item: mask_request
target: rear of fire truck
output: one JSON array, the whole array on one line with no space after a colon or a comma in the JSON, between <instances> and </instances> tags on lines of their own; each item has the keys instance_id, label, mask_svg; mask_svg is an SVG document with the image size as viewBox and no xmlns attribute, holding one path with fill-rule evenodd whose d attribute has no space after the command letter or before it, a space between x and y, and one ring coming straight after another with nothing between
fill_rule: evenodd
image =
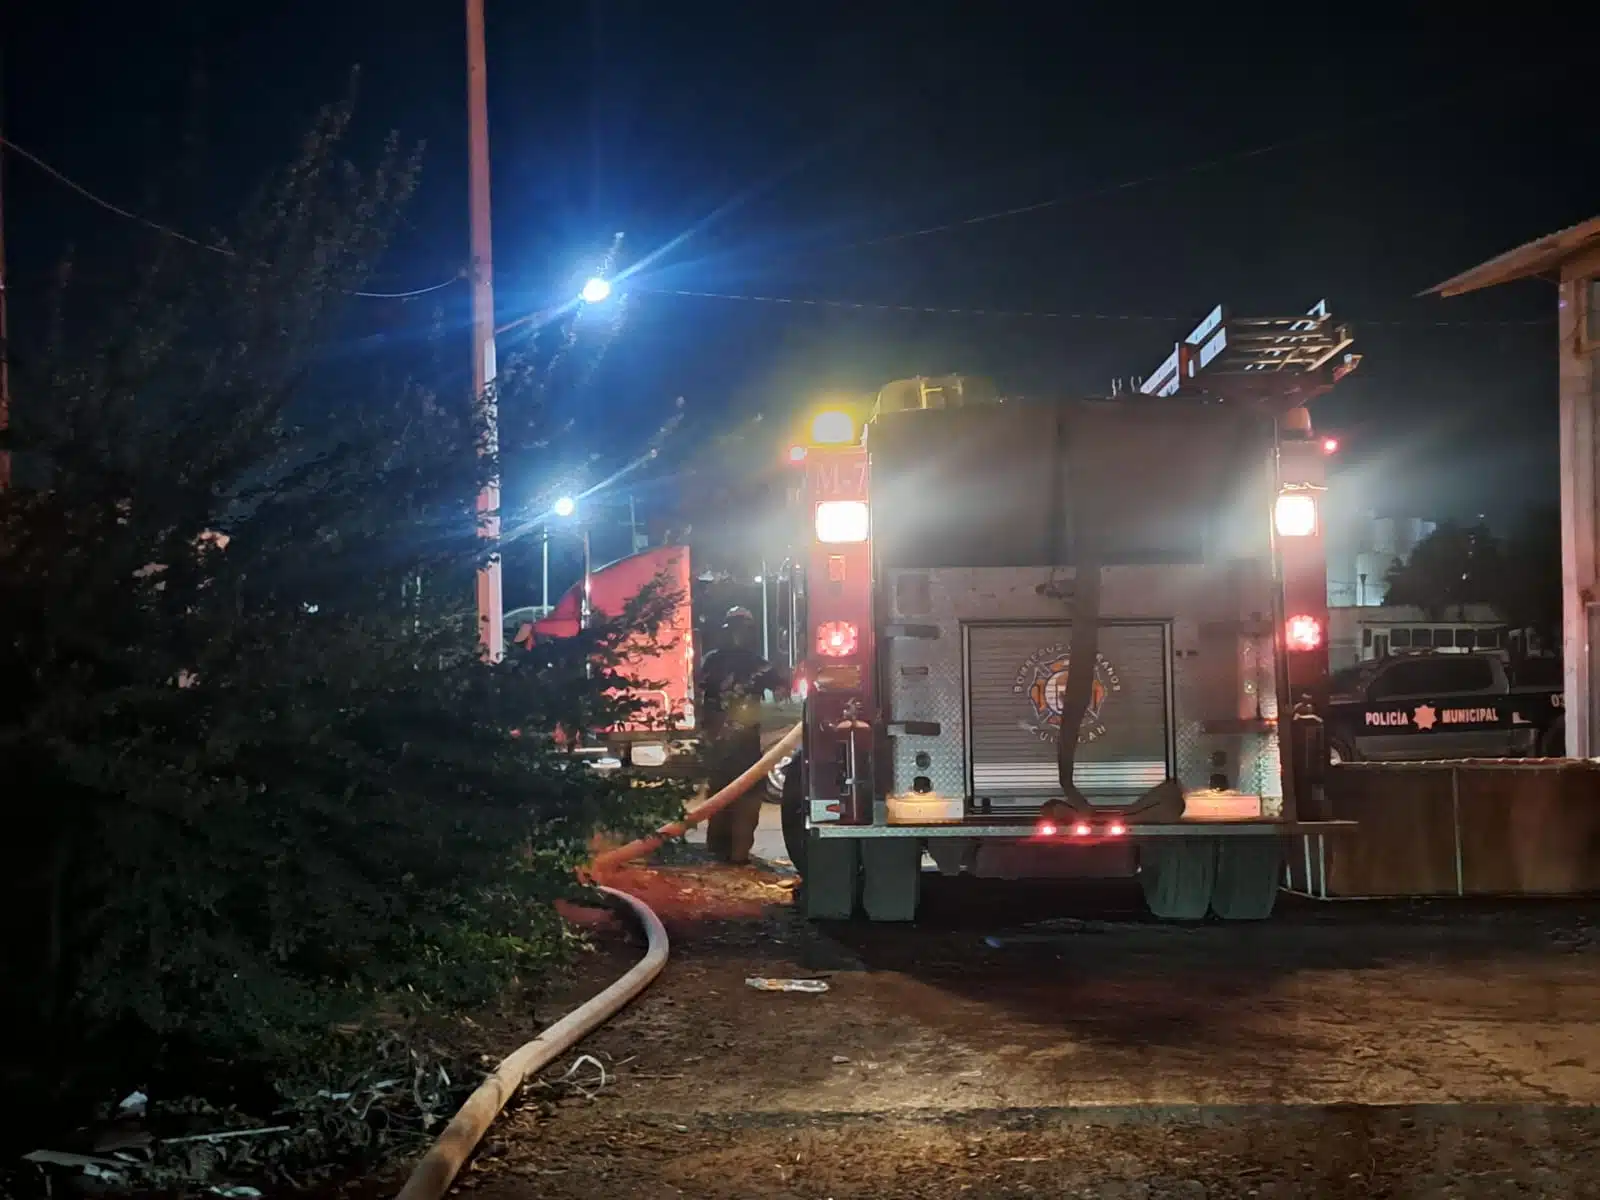
<instances>
[{"instance_id":1,"label":"rear of fire truck","mask_svg":"<svg viewBox=\"0 0 1600 1200\"><path fill-rule=\"evenodd\" d=\"M941 873L1008 878L1137 876L1152 912L1166 919L1263 919L1273 911L1286 836L1307 830L1312 768L1298 781L1288 764L1321 760L1293 742L1289 717L1303 697L1318 698L1326 680L1326 589L1321 517L1325 445L1313 436L1305 402L1354 365L1349 335L1319 307L1303 318L1230 322L1219 307L1140 390L1109 400L1004 403L956 378L890 385L863 429L830 414L804 455L809 526L807 707L802 773L788 788L809 916L912 920L926 855Z\"/></svg>"}]
</instances>

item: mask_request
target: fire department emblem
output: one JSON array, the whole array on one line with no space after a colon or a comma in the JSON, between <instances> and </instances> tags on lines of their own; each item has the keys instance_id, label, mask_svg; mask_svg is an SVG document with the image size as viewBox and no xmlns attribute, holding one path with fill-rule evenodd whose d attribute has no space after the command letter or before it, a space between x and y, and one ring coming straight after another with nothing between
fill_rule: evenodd
<instances>
[{"instance_id":1,"label":"fire department emblem","mask_svg":"<svg viewBox=\"0 0 1600 1200\"><path fill-rule=\"evenodd\" d=\"M1058 644L1041 650L1029 656L1018 671L1013 684L1013 695L1026 700L1031 713L1023 722L1026 728L1042 741L1056 741L1059 737L1062 714L1062 700L1069 675L1070 653L1067 647ZM1080 727L1078 740L1080 744L1094 741L1106 733L1103 717L1105 703L1110 696L1122 689L1116 670L1101 654L1096 660L1089 704Z\"/></svg>"}]
</instances>

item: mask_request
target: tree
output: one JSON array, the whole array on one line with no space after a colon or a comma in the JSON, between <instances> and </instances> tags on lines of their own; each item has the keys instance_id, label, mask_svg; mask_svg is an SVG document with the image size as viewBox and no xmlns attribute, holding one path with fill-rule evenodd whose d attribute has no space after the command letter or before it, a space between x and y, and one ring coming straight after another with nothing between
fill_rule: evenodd
<instances>
[{"instance_id":1,"label":"tree","mask_svg":"<svg viewBox=\"0 0 1600 1200\"><path fill-rule=\"evenodd\" d=\"M12 445L45 466L43 486L0 493L0 770L5 780L7 967L0 975L0 1011L39 1038L12 1039L0 1061L8 1081L66 1101L168 1070L188 1087L200 1062L274 1073L337 1023L422 1004L465 1003L549 962L565 943L553 908L597 828L644 829L680 800L677 793L579 769L546 733L611 723L627 708L614 692L622 642L661 619L671 598L649 592L620 620L492 668L479 660L471 581L481 553L472 500L489 469L468 398L403 380L384 386L363 371L330 376L327 352L416 179L417 157L391 138L379 162L360 170L339 157L352 111L348 102L325 111L295 160L249 204L233 237L208 250L164 240L134 267L125 303L76 318L67 288L60 337L20 373Z\"/></svg>"},{"instance_id":2,"label":"tree","mask_svg":"<svg viewBox=\"0 0 1600 1200\"><path fill-rule=\"evenodd\" d=\"M1443 619L1446 610L1473 603L1493 603L1498 597L1505 569L1503 548L1485 525L1461 526L1446 521L1416 545L1407 561L1394 563L1386 574L1385 604L1414 606L1423 610L1431 620Z\"/></svg>"}]
</instances>

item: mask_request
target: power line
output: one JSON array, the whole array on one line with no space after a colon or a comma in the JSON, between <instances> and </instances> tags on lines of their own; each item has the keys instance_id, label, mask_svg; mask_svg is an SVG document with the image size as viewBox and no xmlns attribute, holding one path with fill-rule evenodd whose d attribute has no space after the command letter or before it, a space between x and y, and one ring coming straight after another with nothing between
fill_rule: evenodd
<instances>
[{"instance_id":1,"label":"power line","mask_svg":"<svg viewBox=\"0 0 1600 1200\"><path fill-rule=\"evenodd\" d=\"M1019 310L881 303L874 302L671 289L634 289L654 294L802 307L922 314L1016 318L1176 323L1192 321L1191 317L1040 310Z\"/></svg>"},{"instance_id":2,"label":"power line","mask_svg":"<svg viewBox=\"0 0 1600 1200\"><path fill-rule=\"evenodd\" d=\"M115 204L82 185L37 155L0 134L0 147L9 150L27 161L59 183L108 212L136 223L162 235L217 255L232 258L237 256L235 251L227 247L203 241L172 227ZM428 294L458 282L464 276L459 272L448 279L434 285L402 292L377 292L341 289L351 296L380 299L405 299Z\"/></svg>"},{"instance_id":3,"label":"power line","mask_svg":"<svg viewBox=\"0 0 1600 1200\"><path fill-rule=\"evenodd\" d=\"M394 292L352 291L348 294L358 297L381 299L408 299L435 292L459 282L464 276L461 271L447 279L435 284L407 291Z\"/></svg>"},{"instance_id":4,"label":"power line","mask_svg":"<svg viewBox=\"0 0 1600 1200\"><path fill-rule=\"evenodd\" d=\"M203 242L184 233L114 204L86 188L41 158L7 138L0 136L0 145L26 160L64 186L109 212L144 226L161 234L214 253L231 257L233 252L223 247Z\"/></svg>"},{"instance_id":5,"label":"power line","mask_svg":"<svg viewBox=\"0 0 1600 1200\"><path fill-rule=\"evenodd\" d=\"M1055 310L1020 310L890 303L676 289L640 288L635 290L652 294L784 306L833 309L850 311L1024 319L1193 324L1195 317L1186 316ZM1352 318L1353 323L1364 326L1487 327L1547 326L1555 320L1554 315L1547 318L1508 320L1433 320Z\"/></svg>"}]
</instances>

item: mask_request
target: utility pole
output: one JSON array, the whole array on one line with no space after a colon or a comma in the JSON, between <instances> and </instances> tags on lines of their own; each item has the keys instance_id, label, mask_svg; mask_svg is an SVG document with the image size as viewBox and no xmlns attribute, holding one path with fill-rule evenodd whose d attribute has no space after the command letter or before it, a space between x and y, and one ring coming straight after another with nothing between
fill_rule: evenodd
<instances>
[{"instance_id":1,"label":"utility pole","mask_svg":"<svg viewBox=\"0 0 1600 1200\"><path fill-rule=\"evenodd\" d=\"M486 87L486 63L483 0L466 0L469 140L469 189L473 338L472 388L481 428L480 454L495 456L498 451L494 309L493 299L490 182ZM489 662L498 663L504 656L502 569L500 550L500 496L498 469L479 492L476 507L479 536L489 541L488 556L477 576L477 609L484 655Z\"/></svg>"}]
</instances>

